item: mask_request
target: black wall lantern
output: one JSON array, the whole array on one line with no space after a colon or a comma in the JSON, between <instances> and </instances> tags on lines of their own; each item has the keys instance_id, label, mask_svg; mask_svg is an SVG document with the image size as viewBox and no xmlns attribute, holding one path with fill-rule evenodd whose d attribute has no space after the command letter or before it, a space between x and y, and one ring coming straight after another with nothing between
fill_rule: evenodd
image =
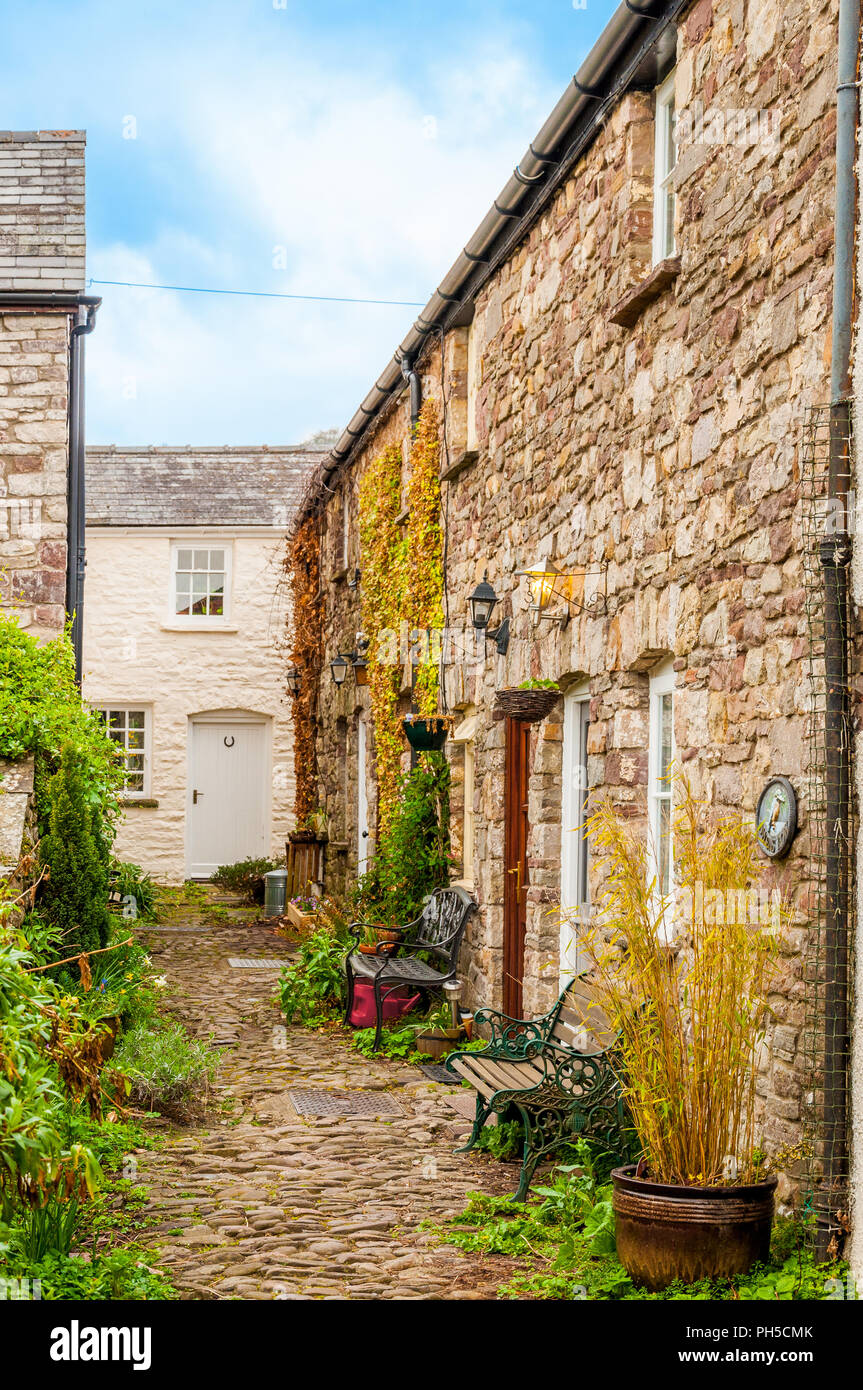
<instances>
[{"instance_id":1,"label":"black wall lantern","mask_svg":"<svg viewBox=\"0 0 863 1390\"><path fill-rule=\"evenodd\" d=\"M340 687L344 683L351 662L350 658L339 651L330 663L330 667L333 679L336 685Z\"/></svg>"},{"instance_id":2,"label":"black wall lantern","mask_svg":"<svg viewBox=\"0 0 863 1390\"><path fill-rule=\"evenodd\" d=\"M290 666L285 673L285 680L287 689L290 694L295 696L299 694L301 683L301 674L299 670L296 666Z\"/></svg>"},{"instance_id":3,"label":"black wall lantern","mask_svg":"<svg viewBox=\"0 0 863 1390\"><path fill-rule=\"evenodd\" d=\"M484 634L486 639L494 640L499 655L506 655L509 643L509 619L504 619L496 629L491 629L489 625L493 611L499 601L485 572L482 580L468 598L472 624L475 630Z\"/></svg>"}]
</instances>

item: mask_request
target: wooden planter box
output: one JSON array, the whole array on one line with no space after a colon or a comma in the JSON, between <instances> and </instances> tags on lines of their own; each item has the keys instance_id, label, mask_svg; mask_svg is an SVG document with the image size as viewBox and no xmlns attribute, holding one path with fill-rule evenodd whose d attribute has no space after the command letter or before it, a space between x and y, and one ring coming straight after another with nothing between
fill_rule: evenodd
<instances>
[{"instance_id":1,"label":"wooden planter box","mask_svg":"<svg viewBox=\"0 0 863 1390\"><path fill-rule=\"evenodd\" d=\"M289 901L286 905L286 914L294 927L301 931L309 930L313 927L315 920L315 914L302 912L294 903Z\"/></svg>"}]
</instances>

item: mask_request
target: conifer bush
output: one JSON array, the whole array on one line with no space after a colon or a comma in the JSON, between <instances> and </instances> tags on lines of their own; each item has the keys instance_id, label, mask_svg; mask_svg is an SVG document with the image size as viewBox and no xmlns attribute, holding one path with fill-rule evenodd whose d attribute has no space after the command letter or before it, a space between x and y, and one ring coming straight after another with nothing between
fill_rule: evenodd
<instances>
[{"instance_id":1,"label":"conifer bush","mask_svg":"<svg viewBox=\"0 0 863 1390\"><path fill-rule=\"evenodd\" d=\"M40 858L49 875L44 894L44 906L47 917L62 931L64 950L94 951L106 945L109 937L108 880L109 862L98 808L88 795L85 758L73 744L65 744L61 751L58 769L51 778L48 790L48 833L40 843Z\"/></svg>"}]
</instances>

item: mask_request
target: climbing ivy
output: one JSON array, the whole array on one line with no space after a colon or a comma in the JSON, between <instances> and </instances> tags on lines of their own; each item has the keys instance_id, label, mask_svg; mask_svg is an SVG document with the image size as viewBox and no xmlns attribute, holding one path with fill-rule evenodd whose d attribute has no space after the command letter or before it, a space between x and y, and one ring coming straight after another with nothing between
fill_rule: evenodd
<instances>
[{"instance_id":1,"label":"climbing ivy","mask_svg":"<svg viewBox=\"0 0 863 1390\"><path fill-rule=\"evenodd\" d=\"M410 557L404 596L403 615L410 630L432 633L443 627L443 576L438 424L437 405L433 399L427 399L421 410L411 452L411 470L408 498L407 550ZM427 659L417 666L414 691L417 712L425 718L435 713L438 707L438 669L435 643L431 641Z\"/></svg>"},{"instance_id":2,"label":"climbing ivy","mask_svg":"<svg viewBox=\"0 0 863 1390\"><path fill-rule=\"evenodd\" d=\"M323 662L323 605L320 580L321 556L318 518L312 514L304 520L289 539L284 564L290 595L287 635L289 658L300 674L299 691L293 695L294 734L295 812L298 825L312 814L318 803L318 770L316 748L316 723L319 683Z\"/></svg>"},{"instance_id":3,"label":"climbing ivy","mask_svg":"<svg viewBox=\"0 0 863 1390\"><path fill-rule=\"evenodd\" d=\"M397 519L401 509L402 456L400 446L392 444L376 457L364 474L359 484L359 524L362 574L361 605L363 628L368 640L367 671L375 739L379 833L386 833L398 798L404 742L397 710L401 677L399 664L393 662L391 634L398 632L401 619L406 563L406 544L401 535Z\"/></svg>"}]
</instances>

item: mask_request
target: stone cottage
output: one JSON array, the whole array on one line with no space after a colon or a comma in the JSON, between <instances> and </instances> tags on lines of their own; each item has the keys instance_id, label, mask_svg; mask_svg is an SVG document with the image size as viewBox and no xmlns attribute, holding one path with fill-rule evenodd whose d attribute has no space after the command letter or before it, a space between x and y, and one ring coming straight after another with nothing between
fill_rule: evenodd
<instances>
[{"instance_id":1,"label":"stone cottage","mask_svg":"<svg viewBox=\"0 0 863 1390\"><path fill-rule=\"evenodd\" d=\"M251 857L282 856L293 804L293 755L291 727L278 642L284 617L280 607L282 538L318 454L299 448L121 448L112 446L87 449L87 530L88 596L84 640L84 698L103 713L111 735L123 749L126 763L125 812L114 851L166 882L209 877L218 866Z\"/></svg>"},{"instance_id":2,"label":"stone cottage","mask_svg":"<svg viewBox=\"0 0 863 1390\"><path fill-rule=\"evenodd\" d=\"M480 902L460 961L470 1002L533 1015L546 1008L578 961L578 937L596 885L581 831L591 795L600 789L648 830L659 883L671 882L667 766L672 760L711 807L754 813L768 782L782 776L797 802L797 831L786 857L764 858L762 887L787 891L795 907L759 1081L765 1140L771 1146L798 1141L804 1129L805 949L815 894L807 796L811 685L808 665L806 515L801 486L801 445L809 413L830 400L838 5L831 0L709 0L663 3L621 6L510 180L349 424L306 497L304 515L317 518L322 556L325 658L356 653L363 579L358 500L362 477L387 448L400 448L407 497L411 432L421 400L434 399L439 428L445 619L442 706L456 718L450 741L457 872ZM317 747L320 794L335 827L327 883L338 889L350 881L375 835L376 747L368 690L351 673L337 686L324 664L318 704ZM531 679L557 682L561 697L543 719L502 718L498 693ZM497 602L485 635L472 629L469 599L485 576ZM411 662L404 664L401 708L411 706Z\"/></svg>"},{"instance_id":3,"label":"stone cottage","mask_svg":"<svg viewBox=\"0 0 863 1390\"><path fill-rule=\"evenodd\" d=\"M23 627L45 638L61 632L66 615L82 608L83 570L83 371L84 338L93 328L100 299L85 294L85 136L83 131L43 131L35 132L0 132L0 599L7 610L16 611ZM80 656L80 624L72 634Z\"/></svg>"}]
</instances>

